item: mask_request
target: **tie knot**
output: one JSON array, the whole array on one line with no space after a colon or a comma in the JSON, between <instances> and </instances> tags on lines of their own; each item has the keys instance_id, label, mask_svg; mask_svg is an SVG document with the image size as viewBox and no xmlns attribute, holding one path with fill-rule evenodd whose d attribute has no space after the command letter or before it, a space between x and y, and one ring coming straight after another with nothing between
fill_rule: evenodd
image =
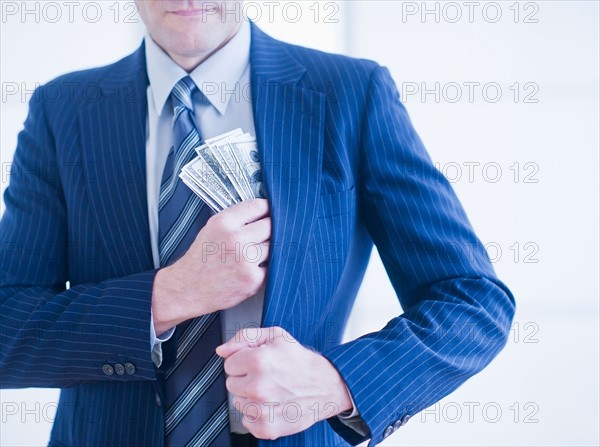
<instances>
[{"instance_id":1,"label":"tie knot","mask_svg":"<svg viewBox=\"0 0 600 447\"><path fill-rule=\"evenodd\" d=\"M197 90L197 87L193 80L188 75L179 81L172 90L172 94L175 108L178 106L182 106L190 110L193 110L193 106L192 97L193 93Z\"/></svg>"}]
</instances>

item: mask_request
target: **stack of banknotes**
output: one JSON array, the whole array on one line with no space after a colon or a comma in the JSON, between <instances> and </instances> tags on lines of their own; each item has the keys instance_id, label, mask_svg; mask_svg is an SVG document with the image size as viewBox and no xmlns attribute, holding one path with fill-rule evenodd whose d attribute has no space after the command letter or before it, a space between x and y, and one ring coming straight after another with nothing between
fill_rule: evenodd
<instances>
[{"instance_id":1,"label":"stack of banknotes","mask_svg":"<svg viewBox=\"0 0 600 447\"><path fill-rule=\"evenodd\" d=\"M256 139L241 129L237 129L230 132L205 140L202 145L195 149L198 155L193 160L183 167L179 176L185 184L216 212L220 211L244 200L266 197L263 188L262 176Z\"/></svg>"}]
</instances>

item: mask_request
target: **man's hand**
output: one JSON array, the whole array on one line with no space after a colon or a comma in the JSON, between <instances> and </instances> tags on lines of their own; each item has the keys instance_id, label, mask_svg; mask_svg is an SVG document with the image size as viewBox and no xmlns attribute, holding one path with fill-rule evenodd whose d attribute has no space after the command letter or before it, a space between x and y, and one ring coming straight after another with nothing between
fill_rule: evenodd
<instances>
[{"instance_id":1,"label":"man's hand","mask_svg":"<svg viewBox=\"0 0 600 447\"><path fill-rule=\"evenodd\" d=\"M267 268L265 264L268 256L271 231L268 202L264 199L254 199L239 203L210 218L184 256L173 264L158 271L156 275L153 289L152 308L156 333L159 335L183 321L202 315L232 307L256 293L265 282Z\"/></svg>"},{"instance_id":2,"label":"man's hand","mask_svg":"<svg viewBox=\"0 0 600 447\"><path fill-rule=\"evenodd\" d=\"M325 357L302 346L288 333L280 327L241 330L231 340L217 348L217 354L225 358L224 367L228 377L226 383L227 388L234 396L234 405L243 415L242 424L256 437L262 439L272 439L300 432L319 421L333 416L352 408L351 400L344 382L335 368Z\"/></svg>"}]
</instances>

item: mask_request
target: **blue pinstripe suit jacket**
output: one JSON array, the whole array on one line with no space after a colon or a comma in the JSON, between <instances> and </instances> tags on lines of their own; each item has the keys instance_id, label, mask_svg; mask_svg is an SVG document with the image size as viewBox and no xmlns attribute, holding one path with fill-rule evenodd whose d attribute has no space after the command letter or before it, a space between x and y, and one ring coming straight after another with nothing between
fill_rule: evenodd
<instances>
[{"instance_id":1,"label":"blue pinstripe suit jacket","mask_svg":"<svg viewBox=\"0 0 600 447\"><path fill-rule=\"evenodd\" d=\"M276 41L252 26L251 72L254 118L273 221L271 254L262 326L281 325L301 342L321 352L335 365L346 382L375 445L419 411L447 395L491 361L504 345L515 309L510 291L499 281L449 183L436 171L412 126L388 71L373 62L328 54ZM163 409L156 403L156 373L149 351L151 294L154 274L149 237L145 180L146 72L143 47L115 64L62 76L38 89L30 102L30 112L18 140L1 225L1 314L0 365L1 387L62 387L50 444L56 446L159 446L163 444ZM404 311L379 331L342 345L340 338L375 242ZM318 423L302 433L272 441L261 441L261 446L327 446L355 444L365 439L333 418ZM102 364L133 363L136 374L104 375Z\"/></svg>"}]
</instances>

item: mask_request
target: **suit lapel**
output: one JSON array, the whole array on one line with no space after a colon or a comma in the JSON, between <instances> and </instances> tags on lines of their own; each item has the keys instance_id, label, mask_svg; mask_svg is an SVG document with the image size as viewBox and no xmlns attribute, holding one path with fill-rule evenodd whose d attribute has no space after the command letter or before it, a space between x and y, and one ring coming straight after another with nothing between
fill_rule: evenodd
<instances>
[{"instance_id":1,"label":"suit lapel","mask_svg":"<svg viewBox=\"0 0 600 447\"><path fill-rule=\"evenodd\" d=\"M325 105L325 94L296 86L306 69L290 56L283 44L267 36L252 25L251 76L254 120L261 157L265 185L270 202L273 222L269 268L262 319L262 326L280 325L288 328L294 324L292 311L298 297L297 288L308 249L320 191ZM119 274L128 274L153 267L148 224L145 154L147 105L146 90L148 83L145 68L144 45L138 51L118 64L110 77L101 83L102 97L82 110L79 117L82 156L92 205L105 247Z\"/></svg>"},{"instance_id":2,"label":"suit lapel","mask_svg":"<svg viewBox=\"0 0 600 447\"><path fill-rule=\"evenodd\" d=\"M253 26L251 52L251 74L255 129L263 168L263 178L271 206L272 232L269 266L262 320L262 327L278 325L290 328L294 326L293 311L297 298L298 285L309 246L311 232L316 214L316 206L320 192L325 104L325 97L321 92L300 88L296 84L306 69L290 56L282 44L272 39Z\"/></svg>"},{"instance_id":3,"label":"suit lapel","mask_svg":"<svg viewBox=\"0 0 600 447\"><path fill-rule=\"evenodd\" d=\"M92 102L80 112L79 118L81 150L90 196L91 207L94 211L102 239L116 274L129 274L153 267L148 223L145 156L147 103L146 98L147 79L145 65L144 44L135 53L116 64L110 76L100 83L101 97Z\"/></svg>"}]
</instances>

